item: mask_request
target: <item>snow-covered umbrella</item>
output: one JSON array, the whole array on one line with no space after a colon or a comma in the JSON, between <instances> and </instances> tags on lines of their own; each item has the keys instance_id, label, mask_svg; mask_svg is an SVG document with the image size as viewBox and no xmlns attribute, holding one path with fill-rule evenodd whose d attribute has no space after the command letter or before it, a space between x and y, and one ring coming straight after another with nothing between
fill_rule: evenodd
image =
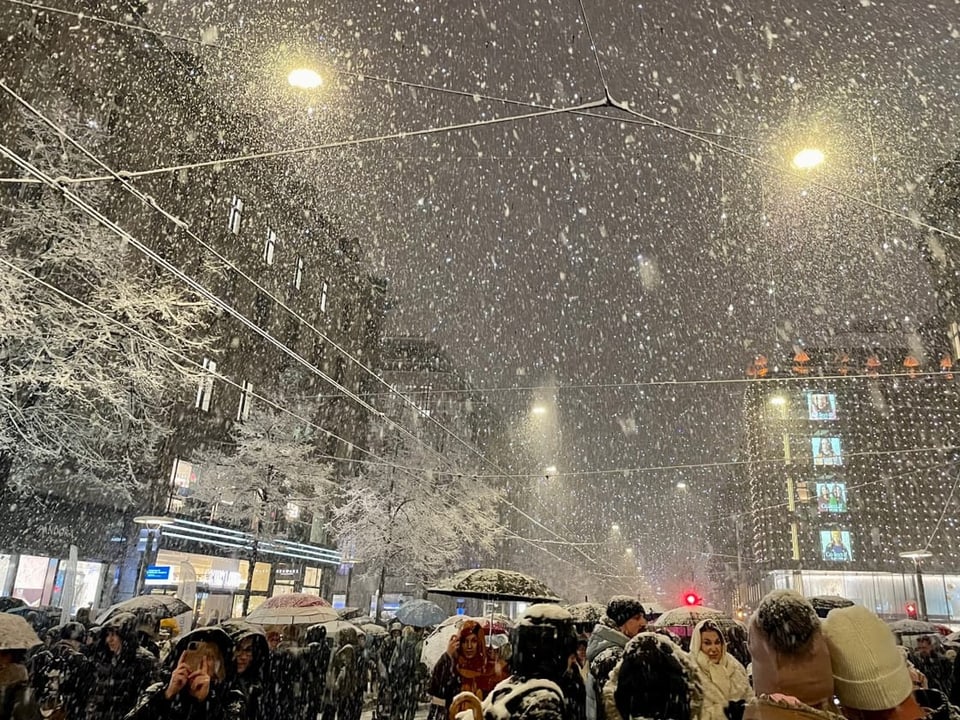
<instances>
[{"instance_id":1,"label":"snow-covered umbrella","mask_svg":"<svg viewBox=\"0 0 960 720\"><path fill-rule=\"evenodd\" d=\"M122 612L132 613L142 621L159 623L160 620L176 617L192 611L191 607L178 597L165 595L141 595L111 606L101 613L96 620L96 625L101 625L116 614Z\"/></svg>"},{"instance_id":2,"label":"snow-covered umbrella","mask_svg":"<svg viewBox=\"0 0 960 720\"><path fill-rule=\"evenodd\" d=\"M518 572L491 568L478 568L461 571L439 582L433 587L428 589L428 593L458 597L510 601L559 603L561 598L540 580Z\"/></svg>"},{"instance_id":3,"label":"snow-covered umbrella","mask_svg":"<svg viewBox=\"0 0 960 720\"><path fill-rule=\"evenodd\" d=\"M575 624L581 625L594 625L599 622L605 616L606 610L605 606L597 603L583 602L567 606L566 609L573 617Z\"/></svg>"},{"instance_id":4,"label":"snow-covered umbrella","mask_svg":"<svg viewBox=\"0 0 960 720\"><path fill-rule=\"evenodd\" d=\"M379 636L386 636L388 633L387 629L379 625L372 623L365 623L358 626L368 637Z\"/></svg>"},{"instance_id":5,"label":"snow-covered umbrella","mask_svg":"<svg viewBox=\"0 0 960 720\"><path fill-rule=\"evenodd\" d=\"M715 609L703 606L683 606L669 610L661 615L653 624L656 627L670 628L675 627L693 627L703 620L725 617L725 613Z\"/></svg>"},{"instance_id":6,"label":"snow-covered umbrella","mask_svg":"<svg viewBox=\"0 0 960 720\"><path fill-rule=\"evenodd\" d=\"M315 626L325 628L327 633L328 638L336 637L339 633L345 630L351 630L360 635L366 635L367 633L361 627L356 625L349 621L343 620L337 619L316 623Z\"/></svg>"},{"instance_id":7,"label":"snow-covered umbrella","mask_svg":"<svg viewBox=\"0 0 960 720\"><path fill-rule=\"evenodd\" d=\"M826 595L811 597L810 601L816 612L819 617L825 618L830 611L834 609L853 606L855 604L852 600L839 596Z\"/></svg>"},{"instance_id":8,"label":"snow-covered umbrella","mask_svg":"<svg viewBox=\"0 0 960 720\"><path fill-rule=\"evenodd\" d=\"M247 622L262 626L273 625L312 625L340 619L338 613L324 600L318 596L301 593L291 593L273 597L268 599L246 617Z\"/></svg>"},{"instance_id":9,"label":"snow-covered umbrella","mask_svg":"<svg viewBox=\"0 0 960 720\"><path fill-rule=\"evenodd\" d=\"M439 625L447 617L447 613L437 604L427 600L415 599L406 602L400 606L396 613L396 619L405 625L421 628Z\"/></svg>"},{"instance_id":10,"label":"snow-covered umbrella","mask_svg":"<svg viewBox=\"0 0 960 720\"><path fill-rule=\"evenodd\" d=\"M941 635L937 625L925 621L909 619L902 619L888 623L891 631L900 636L909 635Z\"/></svg>"},{"instance_id":11,"label":"snow-covered umbrella","mask_svg":"<svg viewBox=\"0 0 960 720\"><path fill-rule=\"evenodd\" d=\"M37 645L41 642L35 631L24 618L14 614L0 613L0 651L9 650L27 650Z\"/></svg>"}]
</instances>

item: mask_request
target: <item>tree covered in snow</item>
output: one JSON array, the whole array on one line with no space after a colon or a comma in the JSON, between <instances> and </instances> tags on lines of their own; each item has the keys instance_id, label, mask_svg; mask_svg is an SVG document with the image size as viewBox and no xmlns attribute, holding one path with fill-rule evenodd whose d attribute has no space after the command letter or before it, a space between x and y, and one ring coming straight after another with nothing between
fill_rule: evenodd
<instances>
[{"instance_id":1,"label":"tree covered in snow","mask_svg":"<svg viewBox=\"0 0 960 720\"><path fill-rule=\"evenodd\" d=\"M201 358L213 339L201 330L211 316L208 306L169 276L158 271L118 237L65 200L59 193L38 184L9 185L0 197L0 255L13 266L0 267L0 486L11 484L25 490L51 487L57 479L77 475L84 481L69 486L108 494L123 502L154 473L155 452L168 431L169 410L187 388L195 388L201 371L182 357ZM32 116L24 113L18 122L10 121L5 130L14 150L52 176L74 176L95 172L95 165ZM45 109L47 115L95 154L101 152L106 136L96 119L61 101ZM69 186L95 207L105 209L110 195L101 183ZM93 312L41 285L46 282L100 312Z\"/></svg>"},{"instance_id":2,"label":"tree covered in snow","mask_svg":"<svg viewBox=\"0 0 960 720\"><path fill-rule=\"evenodd\" d=\"M191 497L206 504L212 517L270 532L282 521L295 522L310 514L325 513L334 495L334 467L318 456L317 443L323 439L320 432L299 418L310 419L310 407L283 399L277 402L300 418L255 400L249 417L231 428L234 445L194 458L202 467L200 477Z\"/></svg>"},{"instance_id":3,"label":"tree covered in snow","mask_svg":"<svg viewBox=\"0 0 960 720\"><path fill-rule=\"evenodd\" d=\"M332 516L332 526L342 552L363 566L368 574L380 573L380 596L386 575L416 577L426 584L444 573L464 565L469 552L478 555L493 551L499 535L498 510L500 499L498 491L469 473L468 459L457 457L448 450L444 457L456 463L458 473L452 475L449 465L407 435L394 437L383 464L367 463L363 472L344 480Z\"/></svg>"}]
</instances>

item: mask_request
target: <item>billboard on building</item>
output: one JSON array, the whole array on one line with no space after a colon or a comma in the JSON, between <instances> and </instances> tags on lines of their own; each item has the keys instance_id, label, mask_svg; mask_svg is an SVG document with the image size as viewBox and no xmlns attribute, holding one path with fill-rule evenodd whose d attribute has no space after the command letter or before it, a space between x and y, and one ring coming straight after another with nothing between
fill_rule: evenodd
<instances>
[{"instance_id":1,"label":"billboard on building","mask_svg":"<svg viewBox=\"0 0 960 720\"><path fill-rule=\"evenodd\" d=\"M838 466L843 464L841 441L840 437L812 437L811 442L814 466Z\"/></svg>"},{"instance_id":2,"label":"billboard on building","mask_svg":"<svg viewBox=\"0 0 960 720\"><path fill-rule=\"evenodd\" d=\"M816 492L818 511L822 513L839 513L848 512L846 483L840 482L818 482L816 484Z\"/></svg>"},{"instance_id":3,"label":"billboard on building","mask_svg":"<svg viewBox=\"0 0 960 720\"><path fill-rule=\"evenodd\" d=\"M820 393L812 392L807 394L808 416L810 420L818 421L837 420L837 410L836 395L833 393Z\"/></svg>"},{"instance_id":4,"label":"billboard on building","mask_svg":"<svg viewBox=\"0 0 960 720\"><path fill-rule=\"evenodd\" d=\"M838 563L849 562L853 560L852 544L852 536L850 532L846 530L832 529L820 529L820 543L822 559L829 562L836 562Z\"/></svg>"}]
</instances>

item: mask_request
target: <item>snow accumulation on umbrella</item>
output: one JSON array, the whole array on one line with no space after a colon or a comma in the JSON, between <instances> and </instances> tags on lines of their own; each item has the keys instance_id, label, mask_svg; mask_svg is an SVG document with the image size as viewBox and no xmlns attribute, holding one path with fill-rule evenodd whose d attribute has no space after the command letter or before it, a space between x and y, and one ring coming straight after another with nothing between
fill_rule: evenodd
<instances>
[{"instance_id":1,"label":"snow accumulation on umbrella","mask_svg":"<svg viewBox=\"0 0 960 720\"><path fill-rule=\"evenodd\" d=\"M544 623L546 621L573 621L573 616L569 611L561 606L554 604L541 603L530 606L518 620L520 625L536 625Z\"/></svg>"},{"instance_id":2,"label":"snow accumulation on umbrella","mask_svg":"<svg viewBox=\"0 0 960 720\"><path fill-rule=\"evenodd\" d=\"M539 717L563 717L563 694L558 685L551 681L540 679L534 679L514 684L510 679L497 686L483 705L485 720L508 720L512 717L526 717L535 719Z\"/></svg>"},{"instance_id":3,"label":"snow accumulation on umbrella","mask_svg":"<svg viewBox=\"0 0 960 720\"><path fill-rule=\"evenodd\" d=\"M542 582L536 579L518 572L491 568L480 568L461 571L439 582L427 592L440 594L509 599L527 599L548 602L556 602L560 600L556 593Z\"/></svg>"}]
</instances>

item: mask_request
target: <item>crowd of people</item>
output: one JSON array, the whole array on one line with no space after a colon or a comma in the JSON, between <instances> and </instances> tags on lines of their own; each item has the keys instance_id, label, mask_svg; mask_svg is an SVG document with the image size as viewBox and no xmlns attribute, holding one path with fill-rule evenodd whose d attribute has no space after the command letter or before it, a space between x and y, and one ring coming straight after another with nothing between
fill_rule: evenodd
<instances>
[{"instance_id":1,"label":"crowd of people","mask_svg":"<svg viewBox=\"0 0 960 720\"><path fill-rule=\"evenodd\" d=\"M480 622L468 618L455 627L441 659L429 670L422 661L423 631L391 625L389 635L367 638L344 623L329 638L325 626L262 629L241 620L228 620L155 642L143 632L142 617L118 612L99 628L72 621L39 638L24 619L12 616L0 625L0 720L195 720L360 720L365 698L377 698L372 710L375 720L411 720L426 699L431 720L842 720L960 720L955 701L957 665L945 655L936 637L921 637L912 653L899 646L886 623L860 605L835 609L822 621L808 600L789 590L768 594L749 621L743 645L736 624L706 619L694 628L687 647L667 631L649 629L643 606L631 597L612 598L601 621L593 629L578 627L568 612L555 604L531 606L502 641L494 641Z\"/></svg>"}]
</instances>

